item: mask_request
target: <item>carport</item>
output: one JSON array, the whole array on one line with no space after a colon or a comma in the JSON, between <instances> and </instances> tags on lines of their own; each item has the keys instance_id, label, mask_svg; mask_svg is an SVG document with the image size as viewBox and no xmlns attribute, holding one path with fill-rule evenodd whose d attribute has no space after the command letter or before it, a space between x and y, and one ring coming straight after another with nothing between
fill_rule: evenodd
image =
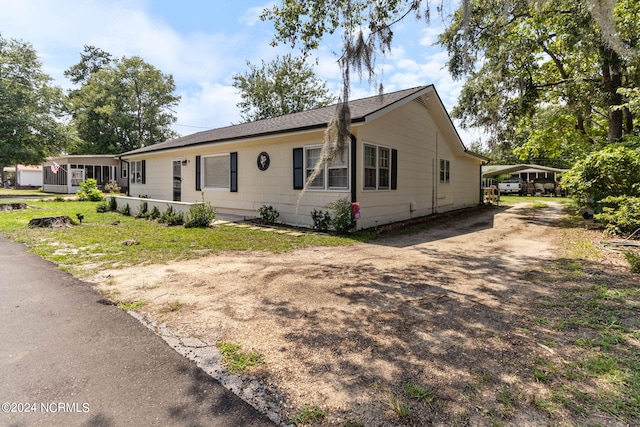
<instances>
[{"instance_id":1,"label":"carport","mask_svg":"<svg viewBox=\"0 0 640 427\"><path fill-rule=\"evenodd\" d=\"M513 178L521 178L524 182L529 184L527 187L527 194L531 195L538 194L549 194L558 195L562 194L561 189L557 184L559 180L559 175L568 169L563 169L531 164L521 164L519 165L488 165L482 166L482 184L485 194L485 198L491 201L499 196L493 196L496 188L494 178L503 175L508 175Z\"/></svg>"},{"instance_id":2,"label":"carport","mask_svg":"<svg viewBox=\"0 0 640 427\"><path fill-rule=\"evenodd\" d=\"M532 164L521 164L519 165L482 165L482 174L483 186L490 186L493 179L498 176L508 174L514 177L518 177L527 182L537 178L550 178L558 182L558 175L568 170Z\"/></svg>"}]
</instances>

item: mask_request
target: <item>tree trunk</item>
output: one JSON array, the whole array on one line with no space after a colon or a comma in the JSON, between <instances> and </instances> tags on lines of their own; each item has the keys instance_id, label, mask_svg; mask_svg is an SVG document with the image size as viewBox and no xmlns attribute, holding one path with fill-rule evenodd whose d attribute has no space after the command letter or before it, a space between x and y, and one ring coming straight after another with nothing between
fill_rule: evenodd
<instances>
[{"instance_id":1,"label":"tree trunk","mask_svg":"<svg viewBox=\"0 0 640 427\"><path fill-rule=\"evenodd\" d=\"M633 114L628 108L624 108L623 112L624 116L624 135L628 135L632 134L633 130Z\"/></svg>"},{"instance_id":2,"label":"tree trunk","mask_svg":"<svg viewBox=\"0 0 640 427\"><path fill-rule=\"evenodd\" d=\"M615 109L611 108L623 104L622 96L617 91L622 85L622 80L621 61L619 55L612 49L601 45L600 50L602 65L602 75L603 83L609 115L608 143L615 143L623 136L623 110Z\"/></svg>"}]
</instances>

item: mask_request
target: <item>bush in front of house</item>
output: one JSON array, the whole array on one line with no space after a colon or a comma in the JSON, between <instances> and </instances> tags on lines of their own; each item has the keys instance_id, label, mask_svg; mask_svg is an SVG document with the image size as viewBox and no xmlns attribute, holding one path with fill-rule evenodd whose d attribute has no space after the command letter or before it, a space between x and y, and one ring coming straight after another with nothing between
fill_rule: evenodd
<instances>
[{"instance_id":1,"label":"bush in front of house","mask_svg":"<svg viewBox=\"0 0 640 427\"><path fill-rule=\"evenodd\" d=\"M608 197L600 201L601 210L602 212L594 216L595 219L605 225L605 229L607 233L617 235L630 235L640 229L640 197L616 196L618 197Z\"/></svg>"},{"instance_id":2,"label":"bush in front of house","mask_svg":"<svg viewBox=\"0 0 640 427\"><path fill-rule=\"evenodd\" d=\"M354 230L356 226L356 221L354 217L353 218L352 203L346 198L342 198L328 205L328 207L332 213L331 225L338 234L346 234Z\"/></svg>"},{"instance_id":3,"label":"bush in front of house","mask_svg":"<svg viewBox=\"0 0 640 427\"><path fill-rule=\"evenodd\" d=\"M109 203L105 200L104 200L96 206L96 212L99 213L105 213L109 211Z\"/></svg>"},{"instance_id":4,"label":"bush in front of house","mask_svg":"<svg viewBox=\"0 0 640 427\"><path fill-rule=\"evenodd\" d=\"M116 198L112 196L109 200L109 211L114 212L116 212L118 209L117 202Z\"/></svg>"},{"instance_id":5,"label":"bush in front of house","mask_svg":"<svg viewBox=\"0 0 640 427\"><path fill-rule=\"evenodd\" d=\"M162 213L158 219L159 222L171 226L184 225L184 214L179 211L175 211L171 205L168 205L167 209Z\"/></svg>"},{"instance_id":6,"label":"bush in front of house","mask_svg":"<svg viewBox=\"0 0 640 427\"><path fill-rule=\"evenodd\" d=\"M101 191L97 189L97 180L90 178L81 183L80 184L81 190L76 191L77 201L101 201L105 199L104 195Z\"/></svg>"},{"instance_id":7,"label":"bush in front of house","mask_svg":"<svg viewBox=\"0 0 640 427\"><path fill-rule=\"evenodd\" d=\"M279 212L274 208L270 205L264 205L259 208L259 212L260 218L262 223L266 224L271 225L275 224L276 220L279 216Z\"/></svg>"},{"instance_id":8,"label":"bush in front of house","mask_svg":"<svg viewBox=\"0 0 640 427\"><path fill-rule=\"evenodd\" d=\"M152 208L148 218L151 220L156 220L160 218L161 216L161 214L158 207L157 206L153 206L153 208Z\"/></svg>"},{"instance_id":9,"label":"bush in front of house","mask_svg":"<svg viewBox=\"0 0 640 427\"><path fill-rule=\"evenodd\" d=\"M145 219L149 217L148 204L145 200L140 205L137 213L134 218L141 219L139 218Z\"/></svg>"},{"instance_id":10,"label":"bush in front of house","mask_svg":"<svg viewBox=\"0 0 640 427\"><path fill-rule=\"evenodd\" d=\"M127 202L123 207L119 209L119 212L124 216L131 216L131 211L130 206Z\"/></svg>"},{"instance_id":11,"label":"bush in front of house","mask_svg":"<svg viewBox=\"0 0 640 427\"><path fill-rule=\"evenodd\" d=\"M202 203L195 204L190 207L185 224L185 228L206 228L210 226L216 215L216 211L210 202L204 202Z\"/></svg>"},{"instance_id":12,"label":"bush in front of house","mask_svg":"<svg viewBox=\"0 0 640 427\"><path fill-rule=\"evenodd\" d=\"M317 231L326 232L329 228L331 224L331 216L329 212L321 210L314 209L311 211L311 215L313 222L313 230Z\"/></svg>"}]
</instances>

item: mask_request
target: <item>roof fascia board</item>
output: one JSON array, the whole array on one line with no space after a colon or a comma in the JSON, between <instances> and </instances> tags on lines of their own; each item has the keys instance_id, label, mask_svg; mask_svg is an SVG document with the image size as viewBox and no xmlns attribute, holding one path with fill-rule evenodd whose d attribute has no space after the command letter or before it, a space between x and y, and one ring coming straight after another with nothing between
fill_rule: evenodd
<instances>
[{"instance_id":1,"label":"roof fascia board","mask_svg":"<svg viewBox=\"0 0 640 427\"><path fill-rule=\"evenodd\" d=\"M265 134L248 137L235 138L213 141L208 141L171 148L160 148L156 150L150 150L139 153L130 154L124 153L118 157L121 159L132 159L145 157L145 156L150 154L184 152L185 150L198 149L209 145L219 147L249 142L256 142L268 140L276 138L285 134L288 136L305 135L315 133L326 128L326 125L322 127L306 128L302 130L297 130Z\"/></svg>"}]
</instances>

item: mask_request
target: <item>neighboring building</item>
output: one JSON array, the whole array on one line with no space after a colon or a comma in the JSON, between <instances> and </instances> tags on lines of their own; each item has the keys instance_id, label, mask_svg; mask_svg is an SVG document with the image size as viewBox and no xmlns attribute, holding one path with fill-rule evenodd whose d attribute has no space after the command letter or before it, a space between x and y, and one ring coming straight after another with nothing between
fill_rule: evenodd
<instances>
[{"instance_id":1,"label":"neighboring building","mask_svg":"<svg viewBox=\"0 0 640 427\"><path fill-rule=\"evenodd\" d=\"M327 204L342 198L359 203L361 215L357 228L365 228L481 204L480 165L487 159L466 150L433 85L429 85L358 100L350 101L352 139L343 154L326 167L303 194L304 182L319 160L324 132L337 106L333 106L197 133L121 154L120 158L127 163L130 178L129 194L164 201L188 202L209 201L219 212L256 218L260 206L271 205L280 213L279 220L288 224L312 226L311 212L315 209L327 210ZM129 199L132 210L137 209L137 203Z\"/></svg>"},{"instance_id":2,"label":"neighboring building","mask_svg":"<svg viewBox=\"0 0 640 427\"><path fill-rule=\"evenodd\" d=\"M105 183L115 179L125 192L127 184L126 169L123 172L120 160L113 155L68 155L48 159L43 165L43 191L53 193L72 194L81 189L80 185L85 179L92 178L97 180L98 187L102 189Z\"/></svg>"},{"instance_id":3,"label":"neighboring building","mask_svg":"<svg viewBox=\"0 0 640 427\"><path fill-rule=\"evenodd\" d=\"M26 189L39 188L43 186L42 167L38 165L18 165L12 166L4 167L4 173L11 177L13 181L11 185L18 189Z\"/></svg>"},{"instance_id":4,"label":"neighboring building","mask_svg":"<svg viewBox=\"0 0 640 427\"><path fill-rule=\"evenodd\" d=\"M519 165L486 165L482 166L482 175L485 186L490 185L495 178L501 175L508 175L514 178L521 178L523 181L528 182L538 179L551 179L556 182L559 181L559 176L568 169L563 169L531 164L521 164Z\"/></svg>"}]
</instances>

